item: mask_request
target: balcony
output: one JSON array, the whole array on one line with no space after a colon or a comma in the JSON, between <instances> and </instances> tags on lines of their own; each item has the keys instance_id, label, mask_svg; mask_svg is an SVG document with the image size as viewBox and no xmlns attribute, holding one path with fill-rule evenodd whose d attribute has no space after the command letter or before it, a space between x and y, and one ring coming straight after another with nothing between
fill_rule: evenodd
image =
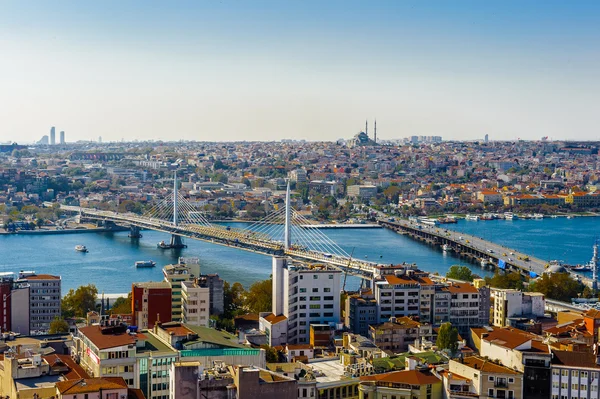
<instances>
[{"instance_id":1,"label":"balcony","mask_svg":"<svg viewBox=\"0 0 600 399\"><path fill-rule=\"evenodd\" d=\"M506 380L502 379L497 379L494 383L494 387L497 388L508 388L508 384Z\"/></svg>"}]
</instances>

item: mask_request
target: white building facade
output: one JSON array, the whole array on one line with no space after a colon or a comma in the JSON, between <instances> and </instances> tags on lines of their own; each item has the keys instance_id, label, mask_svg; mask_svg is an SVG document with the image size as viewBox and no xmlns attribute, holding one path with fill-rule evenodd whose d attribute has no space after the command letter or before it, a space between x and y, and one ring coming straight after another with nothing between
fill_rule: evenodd
<instances>
[{"instance_id":1,"label":"white building facade","mask_svg":"<svg viewBox=\"0 0 600 399\"><path fill-rule=\"evenodd\" d=\"M287 317L288 323L287 343L294 344L305 344L310 342L310 324L328 324L333 326L340 323L340 284L341 272L328 266L320 264L310 264L295 262L282 257L273 257L273 296L272 313L276 316L282 315Z\"/></svg>"}]
</instances>

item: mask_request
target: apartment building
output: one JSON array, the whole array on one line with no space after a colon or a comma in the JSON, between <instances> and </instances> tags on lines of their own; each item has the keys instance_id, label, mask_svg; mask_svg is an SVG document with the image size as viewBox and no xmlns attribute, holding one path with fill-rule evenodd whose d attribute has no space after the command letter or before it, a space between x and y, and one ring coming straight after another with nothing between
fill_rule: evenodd
<instances>
[{"instance_id":1,"label":"apartment building","mask_svg":"<svg viewBox=\"0 0 600 399\"><path fill-rule=\"evenodd\" d=\"M369 337L374 344L379 348L388 352L395 353L406 352L409 345L423 338L431 341L433 338L433 329L431 324L423 324L408 317L401 317L399 318L393 317L387 322L376 325L371 325Z\"/></svg>"},{"instance_id":2,"label":"apartment building","mask_svg":"<svg viewBox=\"0 0 600 399\"><path fill-rule=\"evenodd\" d=\"M163 279L170 284L172 292L171 299L171 309L172 311L170 319L174 321L182 321L182 283L193 279L199 275L200 270L199 261L193 262L183 263L181 258L179 264L166 265L163 269ZM191 269L198 269L195 271Z\"/></svg>"},{"instance_id":3,"label":"apartment building","mask_svg":"<svg viewBox=\"0 0 600 399\"><path fill-rule=\"evenodd\" d=\"M347 187L347 194L348 198L369 199L377 195L377 187L372 185L352 185Z\"/></svg>"},{"instance_id":4,"label":"apartment building","mask_svg":"<svg viewBox=\"0 0 600 399\"><path fill-rule=\"evenodd\" d=\"M510 325L509 319L513 317L527 317L532 318L543 317L545 313L545 299L543 294L539 293L532 293L522 292L518 290L510 289L500 289L494 290L493 325L500 327L504 327Z\"/></svg>"},{"instance_id":5,"label":"apartment building","mask_svg":"<svg viewBox=\"0 0 600 399\"><path fill-rule=\"evenodd\" d=\"M520 372L524 374L523 394L525 398L542 399L550 398L550 366L552 355L548 344L542 341L540 336L520 330L508 327L504 328L492 327L471 329L471 338L482 357L498 360L502 365Z\"/></svg>"},{"instance_id":6,"label":"apartment building","mask_svg":"<svg viewBox=\"0 0 600 399\"><path fill-rule=\"evenodd\" d=\"M79 328L77 338L75 342L75 349L81 365L88 374L94 377L120 376L124 378L129 387L134 387L134 381L136 377L136 348L138 344L142 345L143 339L138 343L139 338L144 338L143 334L138 335L127 332L127 326L119 324L120 325L95 325Z\"/></svg>"},{"instance_id":7,"label":"apartment building","mask_svg":"<svg viewBox=\"0 0 600 399\"><path fill-rule=\"evenodd\" d=\"M447 398L460 398L481 397L511 399L523 399L523 374L512 369L478 356L468 356L459 361L454 360L450 360L448 370L441 373L443 383Z\"/></svg>"},{"instance_id":8,"label":"apartment building","mask_svg":"<svg viewBox=\"0 0 600 399\"><path fill-rule=\"evenodd\" d=\"M382 274L374 279L373 284L373 291L375 299L378 304L378 310L377 317L379 324L387 321L392 317L396 317L411 316L418 317L420 313L420 278L418 270L409 266L392 268L379 270Z\"/></svg>"},{"instance_id":9,"label":"apartment building","mask_svg":"<svg viewBox=\"0 0 600 399\"><path fill-rule=\"evenodd\" d=\"M590 399L596 399L600 397L599 385L600 367L597 355L589 352L580 352L560 351L552 350L551 375L551 399L573 398Z\"/></svg>"},{"instance_id":10,"label":"apartment building","mask_svg":"<svg viewBox=\"0 0 600 399\"><path fill-rule=\"evenodd\" d=\"M133 320L140 329L145 329L152 328L157 321L167 322L171 321L173 309L172 300L172 288L170 283L165 281L161 282L132 283L132 308Z\"/></svg>"},{"instance_id":11,"label":"apartment building","mask_svg":"<svg viewBox=\"0 0 600 399\"><path fill-rule=\"evenodd\" d=\"M29 333L34 334L38 332L47 332L52 321L56 318L61 316L61 277L45 274L37 274L34 272L23 271L19 273L17 283L23 285L29 285Z\"/></svg>"},{"instance_id":12,"label":"apartment building","mask_svg":"<svg viewBox=\"0 0 600 399\"><path fill-rule=\"evenodd\" d=\"M209 310L210 302L210 288L198 285L197 279L194 281L183 281L181 284L181 300L182 320L184 323L198 326L209 326L210 316Z\"/></svg>"},{"instance_id":13,"label":"apartment building","mask_svg":"<svg viewBox=\"0 0 600 399\"><path fill-rule=\"evenodd\" d=\"M378 323L377 314L378 307L377 302L372 294L372 290L368 289L358 293L350 295L346 298L345 305L345 311L344 315L345 319L345 325L353 333L367 337L369 333L369 326Z\"/></svg>"},{"instance_id":14,"label":"apartment building","mask_svg":"<svg viewBox=\"0 0 600 399\"><path fill-rule=\"evenodd\" d=\"M294 344L307 344L310 340L310 325L317 324L337 325L340 320L340 282L341 272L329 266L318 264L312 264L294 261L281 257L273 257L273 295L272 312L274 316L285 316L287 320L287 343Z\"/></svg>"}]
</instances>

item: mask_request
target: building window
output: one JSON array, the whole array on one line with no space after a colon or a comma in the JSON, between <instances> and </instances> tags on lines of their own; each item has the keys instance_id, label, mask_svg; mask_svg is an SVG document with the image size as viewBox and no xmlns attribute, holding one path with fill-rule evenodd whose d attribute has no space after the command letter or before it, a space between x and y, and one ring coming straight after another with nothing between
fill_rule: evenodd
<instances>
[{"instance_id":1,"label":"building window","mask_svg":"<svg viewBox=\"0 0 600 399\"><path fill-rule=\"evenodd\" d=\"M490 397L494 397L494 389L490 388L488 390L488 396Z\"/></svg>"},{"instance_id":2,"label":"building window","mask_svg":"<svg viewBox=\"0 0 600 399\"><path fill-rule=\"evenodd\" d=\"M492 382L493 380L494 382L494 377L492 376L488 376L488 381Z\"/></svg>"},{"instance_id":3,"label":"building window","mask_svg":"<svg viewBox=\"0 0 600 399\"><path fill-rule=\"evenodd\" d=\"M324 287L324 292L330 292L331 290L331 288L327 287L325 289Z\"/></svg>"},{"instance_id":4,"label":"building window","mask_svg":"<svg viewBox=\"0 0 600 399\"><path fill-rule=\"evenodd\" d=\"M318 293L319 289L317 288L313 288L312 291L314 293Z\"/></svg>"},{"instance_id":5,"label":"building window","mask_svg":"<svg viewBox=\"0 0 600 399\"><path fill-rule=\"evenodd\" d=\"M318 275L316 274L314 274L313 277L313 279L318 279Z\"/></svg>"},{"instance_id":6,"label":"building window","mask_svg":"<svg viewBox=\"0 0 600 399\"><path fill-rule=\"evenodd\" d=\"M333 279L333 275L331 273L328 277L329 279Z\"/></svg>"},{"instance_id":7,"label":"building window","mask_svg":"<svg viewBox=\"0 0 600 399\"><path fill-rule=\"evenodd\" d=\"M301 293L305 293L306 292L306 288L300 288L299 291Z\"/></svg>"}]
</instances>

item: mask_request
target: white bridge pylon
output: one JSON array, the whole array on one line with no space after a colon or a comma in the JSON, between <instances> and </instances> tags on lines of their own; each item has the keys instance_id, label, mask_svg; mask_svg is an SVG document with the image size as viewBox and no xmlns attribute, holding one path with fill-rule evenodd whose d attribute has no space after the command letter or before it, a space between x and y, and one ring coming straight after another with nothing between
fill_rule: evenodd
<instances>
[{"instance_id":1,"label":"white bridge pylon","mask_svg":"<svg viewBox=\"0 0 600 399\"><path fill-rule=\"evenodd\" d=\"M279 208L262 219L243 228L234 228L211 224L204 216L202 210L184 197L177 188L177 181L175 175L173 195L163 200L145 213L143 217L170 223L175 227L198 226L227 230L237 237L245 237L282 246L286 250L314 251L329 255L350 259L350 255L318 228L313 227L315 222L307 219L291 206L291 192L288 182L285 198L285 206Z\"/></svg>"}]
</instances>

